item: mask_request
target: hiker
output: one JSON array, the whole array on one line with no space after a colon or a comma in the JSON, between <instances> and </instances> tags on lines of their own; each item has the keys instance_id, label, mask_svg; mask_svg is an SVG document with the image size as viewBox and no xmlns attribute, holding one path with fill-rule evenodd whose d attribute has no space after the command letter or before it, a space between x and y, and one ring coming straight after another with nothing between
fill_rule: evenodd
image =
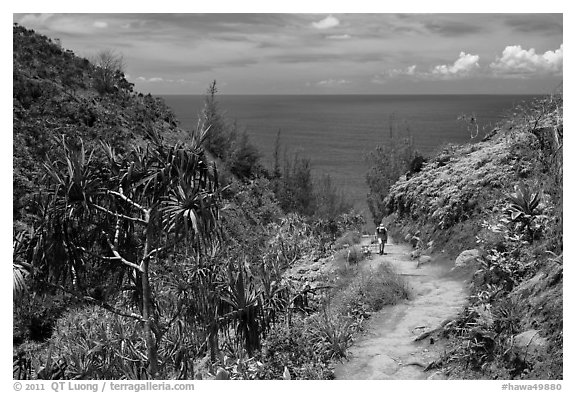
<instances>
[{"instance_id":1,"label":"hiker","mask_svg":"<svg viewBox=\"0 0 576 393\"><path fill-rule=\"evenodd\" d=\"M385 226L381 223L376 229L376 234L377 240L379 244L379 254L382 255L384 254L384 247L387 241L387 230Z\"/></svg>"}]
</instances>

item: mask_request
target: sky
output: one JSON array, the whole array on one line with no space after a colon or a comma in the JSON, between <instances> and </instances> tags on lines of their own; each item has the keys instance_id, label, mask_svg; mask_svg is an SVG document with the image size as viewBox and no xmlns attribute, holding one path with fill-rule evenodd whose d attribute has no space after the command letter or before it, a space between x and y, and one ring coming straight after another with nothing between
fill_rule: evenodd
<instances>
[{"instance_id":1,"label":"sky","mask_svg":"<svg viewBox=\"0 0 576 393\"><path fill-rule=\"evenodd\" d=\"M79 56L91 58L103 50L112 50L123 57L128 80L134 83L137 91L155 94L203 94L211 81L216 80L221 94L534 94L549 93L562 83L563 65L563 14L498 14L494 13L442 14L394 14L390 13L350 14L254 14L92 14L13 14L13 21L60 41L63 47L72 50Z\"/></svg>"}]
</instances>

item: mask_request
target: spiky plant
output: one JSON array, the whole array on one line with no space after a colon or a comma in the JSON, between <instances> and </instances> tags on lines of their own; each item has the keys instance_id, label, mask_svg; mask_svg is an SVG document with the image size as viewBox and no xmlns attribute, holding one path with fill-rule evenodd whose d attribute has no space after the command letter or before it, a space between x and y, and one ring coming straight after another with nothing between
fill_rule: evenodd
<instances>
[{"instance_id":1,"label":"spiky plant","mask_svg":"<svg viewBox=\"0 0 576 393\"><path fill-rule=\"evenodd\" d=\"M147 351L148 374L154 378L158 372L157 346L163 335L159 325L151 280L156 279L150 266L174 250L188 247L201 256L218 235L219 184L217 171L207 163L202 146L207 130L196 131L190 144L167 145L157 131L151 129L146 132L149 142L146 148L134 148L125 155L117 154L110 145L102 142L100 151L87 152L82 141L75 147L63 138L60 142L64 154L45 164L48 190L45 195L46 213L36 242L43 251L32 260L37 277L64 291L123 316L142 322ZM115 273L120 282L125 281L134 292L138 313L131 309L119 309L114 303L93 295L90 287L93 282L106 282L102 275Z\"/></svg>"},{"instance_id":2,"label":"spiky plant","mask_svg":"<svg viewBox=\"0 0 576 393\"><path fill-rule=\"evenodd\" d=\"M533 222L540 213L539 207L542 197L542 192L540 191L532 190L529 186L522 182L515 186L515 192L507 196L510 203L509 210L510 216L512 220L520 223L523 230L525 230L528 237L528 241L531 242L534 240L534 233Z\"/></svg>"}]
</instances>

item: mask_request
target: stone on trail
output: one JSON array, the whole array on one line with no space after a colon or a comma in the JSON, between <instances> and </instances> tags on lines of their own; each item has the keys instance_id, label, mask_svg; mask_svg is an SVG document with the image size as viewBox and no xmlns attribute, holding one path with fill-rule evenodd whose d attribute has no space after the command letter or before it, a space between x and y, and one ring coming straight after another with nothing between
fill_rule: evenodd
<instances>
[{"instance_id":1,"label":"stone on trail","mask_svg":"<svg viewBox=\"0 0 576 393\"><path fill-rule=\"evenodd\" d=\"M470 250L466 250L461 252L457 258L456 257L455 266L456 268L460 268L468 266L472 264L476 261L476 259L480 257L480 251L477 249L472 249Z\"/></svg>"},{"instance_id":2,"label":"stone on trail","mask_svg":"<svg viewBox=\"0 0 576 393\"><path fill-rule=\"evenodd\" d=\"M417 267L419 267L425 264L431 263L432 259L430 256L425 255L418 257Z\"/></svg>"},{"instance_id":3,"label":"stone on trail","mask_svg":"<svg viewBox=\"0 0 576 393\"><path fill-rule=\"evenodd\" d=\"M513 341L513 354L522 361L530 363L534 363L539 355L545 355L548 344L546 338L541 337L537 330L531 329L514 336Z\"/></svg>"},{"instance_id":4,"label":"stone on trail","mask_svg":"<svg viewBox=\"0 0 576 393\"><path fill-rule=\"evenodd\" d=\"M230 379L230 375L228 371L223 368L219 367L215 378L217 380L228 380Z\"/></svg>"},{"instance_id":5,"label":"stone on trail","mask_svg":"<svg viewBox=\"0 0 576 393\"><path fill-rule=\"evenodd\" d=\"M412 251L410 255L411 259L418 259L421 255L421 251L419 250L414 250L416 251Z\"/></svg>"}]
</instances>

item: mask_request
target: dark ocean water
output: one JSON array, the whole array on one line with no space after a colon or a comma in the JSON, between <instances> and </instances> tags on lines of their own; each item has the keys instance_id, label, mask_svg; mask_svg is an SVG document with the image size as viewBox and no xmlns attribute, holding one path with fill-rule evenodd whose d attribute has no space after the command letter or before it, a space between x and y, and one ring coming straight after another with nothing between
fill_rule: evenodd
<instances>
[{"instance_id":1,"label":"dark ocean water","mask_svg":"<svg viewBox=\"0 0 576 393\"><path fill-rule=\"evenodd\" d=\"M431 154L445 143L464 143L477 141L497 124L513 106L531 100L535 96L499 95L319 95L315 96L265 95L223 95L218 97L220 107L231 122L236 121L239 128L246 129L251 141L261 150L265 164L271 164L277 132L281 129L281 141L289 150L310 158L315 174L328 173L358 210L365 211L367 221L371 221L365 201L368 189L364 178L369 166L365 156L378 145L384 143L391 126L405 135L411 134L418 149L425 154ZM173 95L163 97L175 113L182 127L191 128L196 126L203 103L203 95ZM472 140L467 124L457 118L463 114L475 116L481 130L478 138Z\"/></svg>"}]
</instances>

